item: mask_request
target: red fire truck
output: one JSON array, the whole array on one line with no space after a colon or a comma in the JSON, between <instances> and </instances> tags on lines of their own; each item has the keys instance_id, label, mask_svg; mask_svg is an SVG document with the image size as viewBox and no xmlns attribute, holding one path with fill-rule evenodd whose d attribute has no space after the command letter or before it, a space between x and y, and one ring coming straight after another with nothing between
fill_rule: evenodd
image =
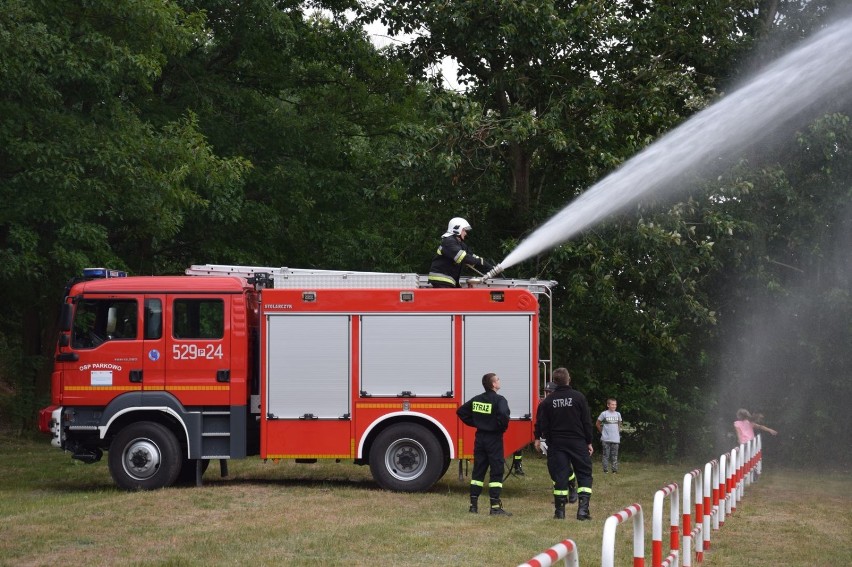
<instances>
[{"instance_id":1,"label":"red fire truck","mask_svg":"<svg viewBox=\"0 0 852 567\"><path fill-rule=\"evenodd\" d=\"M532 441L532 416L549 369L551 343L552 280L467 279L463 289L432 289L420 275L208 265L190 267L183 276L129 277L113 270L93 269L69 285L63 307L52 379L52 405L40 411L40 429L52 435L52 444L87 464L99 461L106 449L110 473L118 486L125 489L158 489L182 481L199 483L209 460L220 460L223 475L229 460L258 454L262 459L314 462L318 459L350 460L368 466L380 486L394 491L427 491L444 475L453 459L472 459L474 429L464 426L455 415L460 404L482 390L481 379L486 372L498 372L513 416L504 440L508 455ZM540 299L546 299L546 323L539 334Z\"/></svg>"}]
</instances>

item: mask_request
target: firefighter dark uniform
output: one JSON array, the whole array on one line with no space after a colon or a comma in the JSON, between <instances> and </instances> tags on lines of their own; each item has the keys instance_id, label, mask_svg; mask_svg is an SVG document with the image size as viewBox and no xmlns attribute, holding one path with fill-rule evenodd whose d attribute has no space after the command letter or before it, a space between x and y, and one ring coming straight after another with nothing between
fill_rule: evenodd
<instances>
[{"instance_id":1,"label":"firefighter dark uniform","mask_svg":"<svg viewBox=\"0 0 852 567\"><path fill-rule=\"evenodd\" d=\"M534 435L536 439L546 440L546 437L543 436L540 430L540 416L546 400L548 400L548 396L554 392L556 388L556 384L552 382L548 382L545 389L547 396L540 401L536 411L536 421L534 425ZM568 487L569 491L568 496L568 503L576 503L578 499L576 484L576 476L572 469L569 467L569 474Z\"/></svg>"},{"instance_id":2,"label":"firefighter dark uniform","mask_svg":"<svg viewBox=\"0 0 852 567\"><path fill-rule=\"evenodd\" d=\"M503 441L503 435L508 427L510 414L507 400L492 389L476 396L458 408L457 415L467 425L476 428L474 447L474 464L471 478L470 493L470 512L478 513L478 498L483 490L486 470L490 469L489 493L490 499L490 515L511 515L503 510L500 498L505 463Z\"/></svg>"},{"instance_id":3,"label":"firefighter dark uniform","mask_svg":"<svg viewBox=\"0 0 852 567\"><path fill-rule=\"evenodd\" d=\"M494 267L482 258L469 252L468 248L463 239L462 231L470 231L470 225L463 219L458 217L450 220L447 231L442 235L442 239L430 266L428 280L432 287L443 287L447 288L458 287L462 269L464 265L477 267L486 272Z\"/></svg>"},{"instance_id":4,"label":"firefighter dark uniform","mask_svg":"<svg viewBox=\"0 0 852 567\"><path fill-rule=\"evenodd\" d=\"M584 395L567 384L560 384L553 393L543 401L537 414L537 422L535 429L547 443L547 460L549 473L554 482L554 492L555 518L564 519L569 492L569 478L573 467L577 480L579 501L577 515L578 520L590 520L589 502L592 491L592 465L589 447L592 442L592 427L590 413L587 401Z\"/></svg>"}]
</instances>

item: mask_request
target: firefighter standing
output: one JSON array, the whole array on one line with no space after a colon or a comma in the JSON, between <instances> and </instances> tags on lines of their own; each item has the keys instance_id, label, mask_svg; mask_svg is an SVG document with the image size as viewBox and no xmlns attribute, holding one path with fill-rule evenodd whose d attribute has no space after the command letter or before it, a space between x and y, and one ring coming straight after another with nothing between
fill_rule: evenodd
<instances>
[{"instance_id":1,"label":"firefighter standing","mask_svg":"<svg viewBox=\"0 0 852 567\"><path fill-rule=\"evenodd\" d=\"M551 376L557 385L556 390L546 399L537 415L537 423L535 429L547 442L547 454L548 470L554 482L554 500L555 510L554 519L565 519L565 506L568 500L570 467L572 466L577 478L579 502L577 512L577 520L590 520L589 503L592 490L592 427L590 413L585 395L570 387L570 376L566 368L557 368ZM535 443L536 449L541 450L541 439L536 439Z\"/></svg>"},{"instance_id":2,"label":"firefighter standing","mask_svg":"<svg viewBox=\"0 0 852 567\"><path fill-rule=\"evenodd\" d=\"M486 373L482 379L484 393L477 395L458 408L457 415L467 425L476 428L474 447L474 464L471 478L470 493L470 513L478 513L478 498L483 490L486 471L490 469L489 493L490 499L490 514L510 516L503 508L500 498L505 463L503 444L503 435L509 424L510 412L506 398L496 393L500 388L500 379L495 373Z\"/></svg>"},{"instance_id":3,"label":"firefighter standing","mask_svg":"<svg viewBox=\"0 0 852 567\"><path fill-rule=\"evenodd\" d=\"M537 408L536 415L536 421L534 427L534 435L536 439L540 441L536 448L546 455L547 451L546 438L540 433L540 415L547 399L547 397L555 391L557 386L555 382L549 380L545 387L545 398L542 398ZM568 483L569 493L567 503L576 503L578 499L576 484L576 475L569 466L570 471Z\"/></svg>"},{"instance_id":4,"label":"firefighter standing","mask_svg":"<svg viewBox=\"0 0 852 567\"><path fill-rule=\"evenodd\" d=\"M480 268L486 272L492 269L492 265L482 258L469 252L464 240L471 227L465 219L456 217L449 221L447 230L442 236L441 242L431 263L428 280L432 287L441 288L449 288L460 287L459 281L463 265L468 265Z\"/></svg>"}]
</instances>

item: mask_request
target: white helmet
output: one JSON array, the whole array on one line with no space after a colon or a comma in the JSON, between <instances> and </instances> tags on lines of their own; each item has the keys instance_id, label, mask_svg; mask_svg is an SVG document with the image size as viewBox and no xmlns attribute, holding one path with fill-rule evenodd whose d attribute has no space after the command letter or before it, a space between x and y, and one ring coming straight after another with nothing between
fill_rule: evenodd
<instances>
[{"instance_id":1,"label":"white helmet","mask_svg":"<svg viewBox=\"0 0 852 567\"><path fill-rule=\"evenodd\" d=\"M463 218L459 217L455 217L450 220L448 224L447 231L441 237L445 237L453 235L460 235L463 229L469 231L472 229L469 223Z\"/></svg>"}]
</instances>

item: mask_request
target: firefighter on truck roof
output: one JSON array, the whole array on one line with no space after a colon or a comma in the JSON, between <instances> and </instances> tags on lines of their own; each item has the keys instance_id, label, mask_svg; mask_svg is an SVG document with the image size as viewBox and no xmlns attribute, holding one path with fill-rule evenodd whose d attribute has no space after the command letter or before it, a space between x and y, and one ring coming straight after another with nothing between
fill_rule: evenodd
<instances>
[{"instance_id":1,"label":"firefighter on truck roof","mask_svg":"<svg viewBox=\"0 0 852 567\"><path fill-rule=\"evenodd\" d=\"M472 229L469 223L461 217L455 217L449 221L447 230L442 236L441 242L431 263L428 280L432 287L439 288L451 288L460 287L459 283L462 267L468 265L486 272L494 267L484 259L470 252L464 241L468 232Z\"/></svg>"}]
</instances>

